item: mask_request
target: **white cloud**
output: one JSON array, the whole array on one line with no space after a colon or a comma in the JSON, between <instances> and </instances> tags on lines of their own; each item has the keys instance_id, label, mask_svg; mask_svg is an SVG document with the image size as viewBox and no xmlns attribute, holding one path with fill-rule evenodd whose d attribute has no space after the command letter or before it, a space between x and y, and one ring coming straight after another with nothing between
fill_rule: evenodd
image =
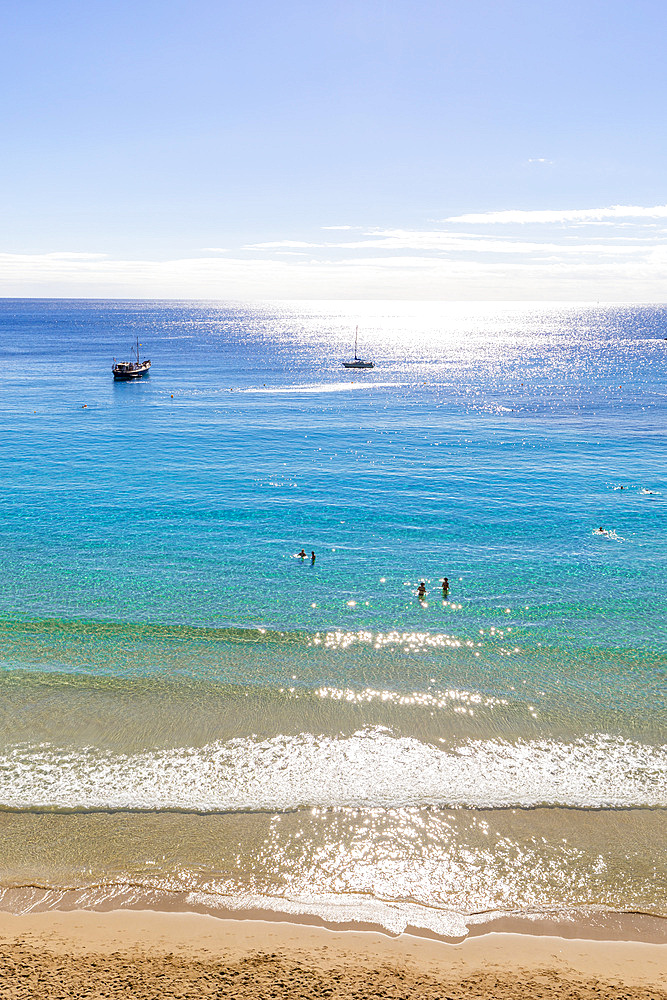
<instances>
[{"instance_id":1,"label":"white cloud","mask_svg":"<svg viewBox=\"0 0 667 1000\"><path fill-rule=\"evenodd\" d=\"M266 250L292 248L296 249L313 248L321 247L321 244L291 240L278 241L250 244L245 245L242 249L249 250Z\"/></svg>"},{"instance_id":2,"label":"white cloud","mask_svg":"<svg viewBox=\"0 0 667 1000\"><path fill-rule=\"evenodd\" d=\"M566 255L596 253L605 254L631 253L642 248L630 245L627 237L617 244L607 239L606 244L599 242L585 244L578 241L567 243L522 240L509 238L502 238L491 234L459 233L442 230L412 230L394 229L377 231L357 240L347 242L310 244L311 248L340 251L345 250L382 250L398 252L407 250L426 251L452 255L473 253L512 254L531 254L562 253ZM290 246L288 242L274 246Z\"/></svg>"},{"instance_id":3,"label":"white cloud","mask_svg":"<svg viewBox=\"0 0 667 1000\"><path fill-rule=\"evenodd\" d=\"M112 259L101 253L64 250L39 254L0 253L0 296L154 297L224 299L364 298L421 299L538 299L632 301L663 301L667 296L667 230L667 205L650 207L628 206L561 212L501 212L456 217L455 221L489 222L489 227L442 225L422 229L337 227L341 232L319 242L289 239L248 244L235 250L211 246L190 257L165 260ZM493 229L496 221L522 223L537 220L545 226L537 229ZM595 222L599 228L582 231L581 222Z\"/></svg>"},{"instance_id":4,"label":"white cloud","mask_svg":"<svg viewBox=\"0 0 667 1000\"><path fill-rule=\"evenodd\" d=\"M56 260L96 260L103 259L108 255L101 253L73 252L66 251L48 253L43 255L45 259ZM33 255L15 255L18 256L23 256L27 259L31 259Z\"/></svg>"},{"instance_id":5,"label":"white cloud","mask_svg":"<svg viewBox=\"0 0 667 1000\"><path fill-rule=\"evenodd\" d=\"M608 207L577 210L511 210L481 213L471 213L450 217L442 221L451 223L484 224L505 223L509 224L574 222L579 223L593 223L608 219L639 218L667 218L667 205L649 207L616 205Z\"/></svg>"},{"instance_id":6,"label":"white cloud","mask_svg":"<svg viewBox=\"0 0 667 1000\"><path fill-rule=\"evenodd\" d=\"M136 297L236 300L319 298L339 299L417 299L452 300L526 299L636 301L664 301L667 272L667 246L646 247L641 254L603 254L567 255L556 245L543 254L524 253L507 256L457 253L451 256L434 255L427 251L411 251L387 255L352 253L338 261L295 258L247 259L212 256L161 261L108 259L101 254L0 255L0 294L9 296Z\"/></svg>"}]
</instances>

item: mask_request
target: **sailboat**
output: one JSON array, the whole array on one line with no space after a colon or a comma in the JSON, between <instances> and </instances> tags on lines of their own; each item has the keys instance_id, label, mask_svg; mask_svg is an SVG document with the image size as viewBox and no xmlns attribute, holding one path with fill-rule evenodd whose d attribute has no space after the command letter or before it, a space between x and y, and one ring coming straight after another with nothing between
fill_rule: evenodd
<instances>
[{"instance_id":1,"label":"sailboat","mask_svg":"<svg viewBox=\"0 0 667 1000\"><path fill-rule=\"evenodd\" d=\"M368 361L358 358L357 354L358 332L358 325L355 331L355 347L354 360L350 361L343 361L343 367L350 369L370 369L375 367L373 361Z\"/></svg>"},{"instance_id":2,"label":"sailboat","mask_svg":"<svg viewBox=\"0 0 667 1000\"><path fill-rule=\"evenodd\" d=\"M151 361L148 359L140 360L138 335L137 334L136 345L136 361L118 362L114 359L112 370L114 379L125 380L140 378L148 372L151 366Z\"/></svg>"}]
</instances>

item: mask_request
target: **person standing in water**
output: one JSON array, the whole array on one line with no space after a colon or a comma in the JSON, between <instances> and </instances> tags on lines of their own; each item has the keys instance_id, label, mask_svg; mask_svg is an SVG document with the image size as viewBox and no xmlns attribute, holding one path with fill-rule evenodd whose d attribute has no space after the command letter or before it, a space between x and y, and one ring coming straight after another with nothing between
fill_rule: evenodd
<instances>
[{"instance_id":1,"label":"person standing in water","mask_svg":"<svg viewBox=\"0 0 667 1000\"><path fill-rule=\"evenodd\" d=\"M446 600L448 596L449 586L449 582L446 576L442 581L442 586L443 600Z\"/></svg>"},{"instance_id":2,"label":"person standing in water","mask_svg":"<svg viewBox=\"0 0 667 1000\"><path fill-rule=\"evenodd\" d=\"M417 593L419 600L422 601L426 595L426 591L425 582L422 580L420 583Z\"/></svg>"},{"instance_id":3,"label":"person standing in water","mask_svg":"<svg viewBox=\"0 0 667 1000\"><path fill-rule=\"evenodd\" d=\"M305 558L307 554L305 550L306 549L301 548L303 549L298 553L297 552L297 557L304 558Z\"/></svg>"},{"instance_id":4,"label":"person standing in water","mask_svg":"<svg viewBox=\"0 0 667 1000\"><path fill-rule=\"evenodd\" d=\"M314 565L316 558L316 556L315 551L311 551L311 565Z\"/></svg>"}]
</instances>

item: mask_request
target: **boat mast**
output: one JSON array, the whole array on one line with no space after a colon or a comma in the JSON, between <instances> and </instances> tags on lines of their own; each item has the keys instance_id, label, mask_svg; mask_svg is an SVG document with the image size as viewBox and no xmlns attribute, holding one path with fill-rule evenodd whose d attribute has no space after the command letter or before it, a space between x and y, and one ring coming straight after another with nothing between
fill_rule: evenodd
<instances>
[{"instance_id":1,"label":"boat mast","mask_svg":"<svg viewBox=\"0 0 667 1000\"><path fill-rule=\"evenodd\" d=\"M358 331L358 325L355 330L355 360L358 360L357 355L357 351Z\"/></svg>"},{"instance_id":2,"label":"boat mast","mask_svg":"<svg viewBox=\"0 0 667 1000\"><path fill-rule=\"evenodd\" d=\"M138 348L139 348L138 334L137 333L136 344L136 349L137 365L139 365L139 352Z\"/></svg>"}]
</instances>

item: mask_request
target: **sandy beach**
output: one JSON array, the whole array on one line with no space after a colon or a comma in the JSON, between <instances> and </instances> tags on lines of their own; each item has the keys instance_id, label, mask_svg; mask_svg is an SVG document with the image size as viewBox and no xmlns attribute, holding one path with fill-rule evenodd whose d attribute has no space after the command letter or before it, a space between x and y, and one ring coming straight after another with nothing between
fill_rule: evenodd
<instances>
[{"instance_id":1,"label":"sandy beach","mask_svg":"<svg viewBox=\"0 0 667 1000\"><path fill-rule=\"evenodd\" d=\"M22 915L0 914L0 995L4 998L81 998L131 996L144 1000L160 997L336 998L389 997L462 998L493 998L499 1000L550 998L634 1000L667 997L667 948L664 944L612 941L588 941L548 936L491 933L454 945L407 935L393 938L375 932L339 931L276 921L219 919L201 915L139 911L89 912L51 912Z\"/></svg>"}]
</instances>

